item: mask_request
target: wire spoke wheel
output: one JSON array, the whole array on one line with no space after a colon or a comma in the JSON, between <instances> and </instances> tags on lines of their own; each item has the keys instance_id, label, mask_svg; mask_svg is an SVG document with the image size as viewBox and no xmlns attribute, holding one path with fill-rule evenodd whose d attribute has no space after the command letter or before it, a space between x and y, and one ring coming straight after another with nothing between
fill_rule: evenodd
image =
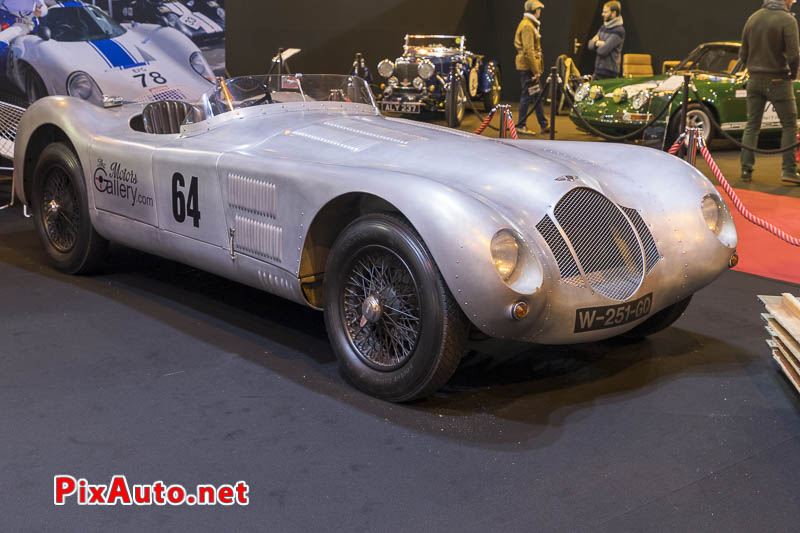
<instances>
[{"instance_id":1,"label":"wire spoke wheel","mask_svg":"<svg viewBox=\"0 0 800 533\"><path fill-rule=\"evenodd\" d=\"M392 371L405 365L412 356L418 343L421 329L421 300L420 289L409 268L396 254L384 247L372 246L364 249L353 258L344 289L344 315L347 331L358 356L369 366L380 371Z\"/></svg>"},{"instance_id":2,"label":"wire spoke wheel","mask_svg":"<svg viewBox=\"0 0 800 533\"><path fill-rule=\"evenodd\" d=\"M69 177L64 170L58 167L52 167L46 176L42 196L41 215L47 236L55 249L62 253L68 253L73 249L78 239L80 224L80 214L79 205Z\"/></svg>"}]
</instances>

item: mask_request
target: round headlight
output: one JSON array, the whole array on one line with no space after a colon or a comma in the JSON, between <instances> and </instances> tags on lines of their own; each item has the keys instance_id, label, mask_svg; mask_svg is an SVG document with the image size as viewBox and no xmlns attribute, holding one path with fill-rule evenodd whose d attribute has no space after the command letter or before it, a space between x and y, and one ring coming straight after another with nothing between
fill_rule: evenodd
<instances>
[{"instance_id":1,"label":"round headlight","mask_svg":"<svg viewBox=\"0 0 800 533\"><path fill-rule=\"evenodd\" d=\"M580 102L584 100L589 96L590 90L590 85L587 83L583 83L577 90L575 94L575 101Z\"/></svg>"},{"instance_id":2,"label":"round headlight","mask_svg":"<svg viewBox=\"0 0 800 533\"><path fill-rule=\"evenodd\" d=\"M199 51L195 51L197 52L192 53L189 61L192 68L195 72L211 82L214 82L214 78L212 74L207 67L207 64L202 54L203 53Z\"/></svg>"},{"instance_id":3,"label":"round headlight","mask_svg":"<svg viewBox=\"0 0 800 533\"><path fill-rule=\"evenodd\" d=\"M396 87L399 83L399 81L397 77L396 77L393 76L388 79L388 85L391 87Z\"/></svg>"},{"instance_id":4,"label":"round headlight","mask_svg":"<svg viewBox=\"0 0 800 533\"><path fill-rule=\"evenodd\" d=\"M70 75L67 82L67 91L68 95L78 97L84 100L90 101L99 105L102 105L102 93L94 80L85 72L78 71Z\"/></svg>"},{"instance_id":5,"label":"round headlight","mask_svg":"<svg viewBox=\"0 0 800 533\"><path fill-rule=\"evenodd\" d=\"M722 230L725 219L725 212L727 208L716 194L708 194L702 199L701 207L703 216L710 231L716 235L719 235Z\"/></svg>"},{"instance_id":6,"label":"round headlight","mask_svg":"<svg viewBox=\"0 0 800 533\"><path fill-rule=\"evenodd\" d=\"M383 59L378 65L378 74L385 78L389 78L394 72L395 67L393 62L387 59Z\"/></svg>"},{"instance_id":7,"label":"round headlight","mask_svg":"<svg viewBox=\"0 0 800 533\"><path fill-rule=\"evenodd\" d=\"M591 86L589 94L590 94L591 99L596 100L603 98L604 94L603 88L598 85L593 85L595 86Z\"/></svg>"},{"instance_id":8,"label":"round headlight","mask_svg":"<svg viewBox=\"0 0 800 533\"><path fill-rule=\"evenodd\" d=\"M413 81L413 85L415 89L421 91L425 89L425 81L420 77L416 77Z\"/></svg>"},{"instance_id":9,"label":"round headlight","mask_svg":"<svg viewBox=\"0 0 800 533\"><path fill-rule=\"evenodd\" d=\"M612 98L614 102L618 104L626 101L628 97L627 91L623 88L616 88L612 94Z\"/></svg>"},{"instance_id":10,"label":"round headlight","mask_svg":"<svg viewBox=\"0 0 800 533\"><path fill-rule=\"evenodd\" d=\"M643 108L648 102L650 97L650 93L646 90L639 91L633 98L631 102L634 109L638 110Z\"/></svg>"},{"instance_id":11,"label":"round headlight","mask_svg":"<svg viewBox=\"0 0 800 533\"><path fill-rule=\"evenodd\" d=\"M419 63L418 68L418 73L420 77L424 80L430 79L435 73L435 65L429 60L425 59Z\"/></svg>"},{"instance_id":12,"label":"round headlight","mask_svg":"<svg viewBox=\"0 0 800 533\"><path fill-rule=\"evenodd\" d=\"M515 272L519 258L520 245L512 232L504 228L494 236L491 242L491 254L494 265L498 273L504 282L508 282Z\"/></svg>"}]
</instances>

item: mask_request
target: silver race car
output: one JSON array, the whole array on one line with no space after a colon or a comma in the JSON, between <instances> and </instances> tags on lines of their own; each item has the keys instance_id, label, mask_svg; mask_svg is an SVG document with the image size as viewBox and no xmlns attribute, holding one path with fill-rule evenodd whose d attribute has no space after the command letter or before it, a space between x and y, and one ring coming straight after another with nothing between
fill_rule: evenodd
<instances>
[{"instance_id":1,"label":"silver race car","mask_svg":"<svg viewBox=\"0 0 800 533\"><path fill-rule=\"evenodd\" d=\"M571 344L623 335L641 337L666 328L682 314L694 292L709 284L736 259L737 236L731 216L713 185L693 167L667 154L642 147L587 143L500 140L380 115L366 82L356 77L325 75L239 77L222 82L197 105L167 101L103 109L76 98L53 97L40 100L25 113L16 138L14 185L21 200L32 209L41 242L56 268L69 273L88 272L100 262L110 240L194 266L323 311L331 343L346 377L364 392L392 401L405 401L431 394L450 378L464 352L471 328L491 337L552 344Z\"/></svg>"},{"instance_id":2,"label":"silver race car","mask_svg":"<svg viewBox=\"0 0 800 533\"><path fill-rule=\"evenodd\" d=\"M102 105L103 95L119 97L125 100L145 102L162 99L196 100L213 87L214 75L202 53L192 41L176 30L154 25L139 24L122 26L115 22L99 8L80 2L69 2L51 7L47 15L41 19L37 33L15 38L10 45L7 62L7 74L13 84L25 93L30 103L46 95L71 95Z\"/></svg>"}]
</instances>

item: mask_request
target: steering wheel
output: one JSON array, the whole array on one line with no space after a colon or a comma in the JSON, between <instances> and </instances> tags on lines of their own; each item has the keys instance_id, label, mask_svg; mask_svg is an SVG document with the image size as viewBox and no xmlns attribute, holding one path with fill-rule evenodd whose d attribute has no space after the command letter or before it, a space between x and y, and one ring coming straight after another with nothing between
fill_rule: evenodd
<instances>
[{"instance_id":1,"label":"steering wheel","mask_svg":"<svg viewBox=\"0 0 800 533\"><path fill-rule=\"evenodd\" d=\"M51 28L52 33L55 35L61 36L75 30L74 26L71 25L65 22L62 22Z\"/></svg>"},{"instance_id":2,"label":"steering wheel","mask_svg":"<svg viewBox=\"0 0 800 533\"><path fill-rule=\"evenodd\" d=\"M269 104L273 104L274 102L271 96L271 92L270 87L268 83L262 83L262 87L264 91L264 96L255 102L248 104L248 107L262 105L266 103Z\"/></svg>"}]
</instances>

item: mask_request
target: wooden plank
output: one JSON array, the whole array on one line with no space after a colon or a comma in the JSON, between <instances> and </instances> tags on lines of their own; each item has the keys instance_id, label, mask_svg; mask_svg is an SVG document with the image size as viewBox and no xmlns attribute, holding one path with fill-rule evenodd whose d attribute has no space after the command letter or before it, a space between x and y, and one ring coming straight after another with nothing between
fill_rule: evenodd
<instances>
[{"instance_id":1,"label":"wooden plank","mask_svg":"<svg viewBox=\"0 0 800 533\"><path fill-rule=\"evenodd\" d=\"M800 394L800 376L785 360L782 353L777 349L773 351L773 357L779 365L789 380L794 386Z\"/></svg>"},{"instance_id":2,"label":"wooden plank","mask_svg":"<svg viewBox=\"0 0 800 533\"><path fill-rule=\"evenodd\" d=\"M800 318L796 317L791 310L786 308L783 297L775 296L759 296L759 298L764 304L767 310L774 318L777 323L781 325L786 332L794 339L800 339Z\"/></svg>"},{"instance_id":3,"label":"wooden plank","mask_svg":"<svg viewBox=\"0 0 800 533\"><path fill-rule=\"evenodd\" d=\"M777 338L773 338L772 340L776 347L782 354L784 356L785 362L789 364L795 371L800 376L800 364L791 354L787 347Z\"/></svg>"},{"instance_id":4,"label":"wooden plank","mask_svg":"<svg viewBox=\"0 0 800 533\"><path fill-rule=\"evenodd\" d=\"M765 329L767 329L771 336L779 338L782 342L788 348L792 355L796 360L800 361L800 342L790 336L788 332L775 320L768 315L763 317L766 323Z\"/></svg>"},{"instance_id":5,"label":"wooden plank","mask_svg":"<svg viewBox=\"0 0 800 533\"><path fill-rule=\"evenodd\" d=\"M783 306L786 311L792 314L795 318L800 319L800 301L790 293L782 293Z\"/></svg>"}]
</instances>

